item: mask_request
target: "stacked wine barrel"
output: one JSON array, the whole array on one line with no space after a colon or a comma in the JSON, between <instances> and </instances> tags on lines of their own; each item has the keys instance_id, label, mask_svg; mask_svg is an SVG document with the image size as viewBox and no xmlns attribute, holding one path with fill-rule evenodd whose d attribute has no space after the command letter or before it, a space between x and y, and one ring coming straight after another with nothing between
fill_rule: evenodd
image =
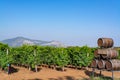
<instances>
[{"instance_id":1,"label":"stacked wine barrel","mask_svg":"<svg viewBox=\"0 0 120 80\"><path fill-rule=\"evenodd\" d=\"M94 68L102 69L111 70L120 70L120 60L117 59L117 58L119 55L118 51L113 48L113 45L114 43L112 38L99 38L97 42L98 44L99 49L98 47L98 49L94 51L94 55L95 57L91 64L91 67Z\"/></svg>"}]
</instances>

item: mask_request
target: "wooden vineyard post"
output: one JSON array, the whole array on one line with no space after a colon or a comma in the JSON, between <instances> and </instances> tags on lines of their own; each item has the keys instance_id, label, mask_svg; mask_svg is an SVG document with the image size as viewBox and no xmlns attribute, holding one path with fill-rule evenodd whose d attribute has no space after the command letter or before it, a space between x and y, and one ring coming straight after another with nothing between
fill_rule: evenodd
<instances>
[{"instance_id":1,"label":"wooden vineyard post","mask_svg":"<svg viewBox=\"0 0 120 80\"><path fill-rule=\"evenodd\" d=\"M94 77L95 69L96 68L92 68L92 77Z\"/></svg>"},{"instance_id":2,"label":"wooden vineyard post","mask_svg":"<svg viewBox=\"0 0 120 80\"><path fill-rule=\"evenodd\" d=\"M37 68L37 64L36 60L35 61L35 71L38 72ZM34 58L35 60L36 58L36 50L34 50Z\"/></svg>"},{"instance_id":3,"label":"wooden vineyard post","mask_svg":"<svg viewBox=\"0 0 120 80\"><path fill-rule=\"evenodd\" d=\"M114 74L112 69L112 80L114 80Z\"/></svg>"},{"instance_id":4,"label":"wooden vineyard post","mask_svg":"<svg viewBox=\"0 0 120 80\"><path fill-rule=\"evenodd\" d=\"M10 65L11 64L7 63L7 73L9 76L10 72ZM9 52L7 48L6 52L7 56L7 60L8 60L8 56Z\"/></svg>"}]
</instances>

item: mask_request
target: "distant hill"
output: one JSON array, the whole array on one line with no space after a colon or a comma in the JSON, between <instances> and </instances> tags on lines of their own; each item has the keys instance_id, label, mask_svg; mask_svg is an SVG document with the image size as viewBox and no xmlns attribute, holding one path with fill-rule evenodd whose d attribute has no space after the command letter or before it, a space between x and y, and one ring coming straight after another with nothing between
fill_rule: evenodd
<instances>
[{"instance_id":1,"label":"distant hill","mask_svg":"<svg viewBox=\"0 0 120 80\"><path fill-rule=\"evenodd\" d=\"M7 39L0 42L7 44L12 47L22 46L24 44L35 45L48 46L62 47L64 47L66 46L62 43L58 41L49 41L35 40L22 37L15 37L17 38Z\"/></svg>"}]
</instances>

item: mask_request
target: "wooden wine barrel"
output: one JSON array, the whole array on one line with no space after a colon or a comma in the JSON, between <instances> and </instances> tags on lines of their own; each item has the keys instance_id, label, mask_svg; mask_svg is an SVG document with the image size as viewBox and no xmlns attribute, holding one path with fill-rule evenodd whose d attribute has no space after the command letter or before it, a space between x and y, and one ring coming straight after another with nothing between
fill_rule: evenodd
<instances>
[{"instance_id":1,"label":"wooden wine barrel","mask_svg":"<svg viewBox=\"0 0 120 80\"><path fill-rule=\"evenodd\" d=\"M105 69L105 65L106 61L104 60L98 60L98 68L101 69Z\"/></svg>"},{"instance_id":2,"label":"wooden wine barrel","mask_svg":"<svg viewBox=\"0 0 120 80\"><path fill-rule=\"evenodd\" d=\"M106 54L104 51L104 49L96 49L94 52L95 59L96 58L100 58L101 56L101 54Z\"/></svg>"},{"instance_id":3,"label":"wooden wine barrel","mask_svg":"<svg viewBox=\"0 0 120 80\"><path fill-rule=\"evenodd\" d=\"M116 59L107 61L106 62L105 66L107 70L120 70L120 60L117 60Z\"/></svg>"},{"instance_id":4,"label":"wooden wine barrel","mask_svg":"<svg viewBox=\"0 0 120 80\"><path fill-rule=\"evenodd\" d=\"M96 58L100 58L100 54L99 56L100 50L98 49L97 48L94 52L94 57Z\"/></svg>"},{"instance_id":5,"label":"wooden wine barrel","mask_svg":"<svg viewBox=\"0 0 120 80\"><path fill-rule=\"evenodd\" d=\"M98 60L96 59L94 59L91 64L92 69L93 68L97 68Z\"/></svg>"},{"instance_id":6,"label":"wooden wine barrel","mask_svg":"<svg viewBox=\"0 0 120 80\"><path fill-rule=\"evenodd\" d=\"M103 49L102 53L104 54L101 54L101 55L103 59L108 59L106 58L110 59L114 59L118 57L119 55L118 51L117 51L113 49Z\"/></svg>"},{"instance_id":7,"label":"wooden wine barrel","mask_svg":"<svg viewBox=\"0 0 120 80\"><path fill-rule=\"evenodd\" d=\"M108 48L112 47L114 43L112 38L99 38L97 42L99 47Z\"/></svg>"}]
</instances>

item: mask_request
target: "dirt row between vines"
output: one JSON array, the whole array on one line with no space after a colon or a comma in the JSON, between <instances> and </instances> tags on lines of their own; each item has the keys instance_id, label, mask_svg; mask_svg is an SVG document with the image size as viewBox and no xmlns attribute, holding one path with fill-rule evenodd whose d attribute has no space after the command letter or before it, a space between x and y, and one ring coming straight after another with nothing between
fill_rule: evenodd
<instances>
[{"instance_id":1,"label":"dirt row between vines","mask_svg":"<svg viewBox=\"0 0 120 80\"><path fill-rule=\"evenodd\" d=\"M54 70L47 68L42 67L42 69L38 72L36 72L30 71L26 68L21 67L13 66L14 68L18 70L18 71L13 73L9 75L8 76L5 72L1 71L0 72L0 80L80 80L86 78L88 79L92 73L92 69L84 70L80 70L68 68L65 69L67 70L63 72L61 71ZM112 75L112 73L107 71L103 71L102 74L104 76L111 77ZM114 76L117 78L120 78L120 72L114 72ZM98 76L99 71L97 70L95 75Z\"/></svg>"}]
</instances>

